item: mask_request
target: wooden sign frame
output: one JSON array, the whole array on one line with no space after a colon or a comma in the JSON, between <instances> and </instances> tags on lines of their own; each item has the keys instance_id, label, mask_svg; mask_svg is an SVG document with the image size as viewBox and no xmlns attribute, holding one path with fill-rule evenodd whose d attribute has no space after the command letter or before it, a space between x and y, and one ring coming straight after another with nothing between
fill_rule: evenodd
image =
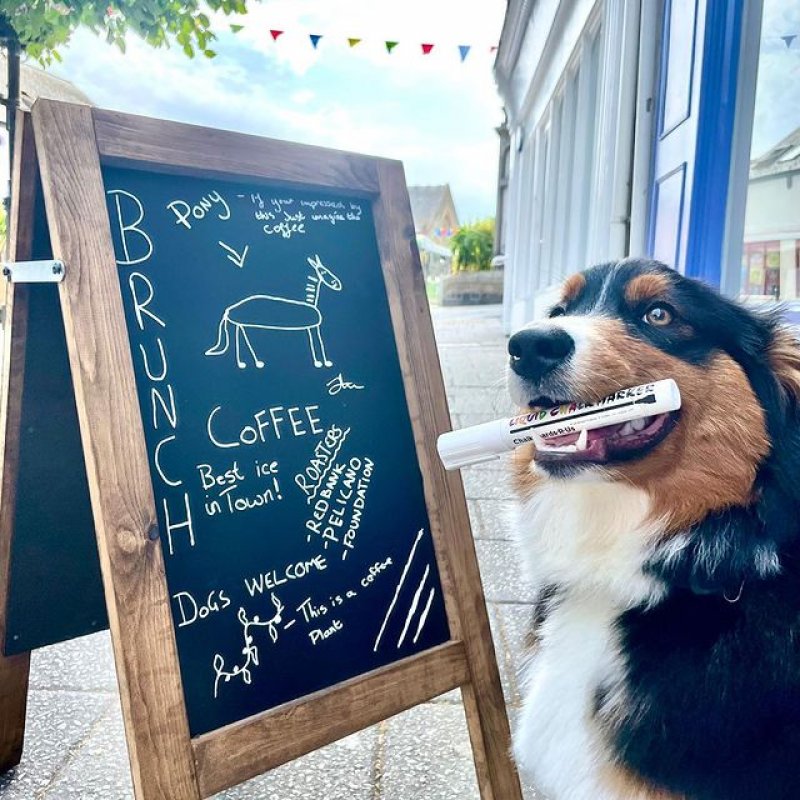
<instances>
[{"instance_id":1,"label":"wooden sign frame","mask_svg":"<svg viewBox=\"0 0 800 800\"><path fill-rule=\"evenodd\" d=\"M417 249L402 163L44 100L36 102L31 115L36 147L33 155L29 124L18 154L16 208L26 208L25 189L38 161L54 258L64 261L67 270L59 294L69 353L136 797L142 800L195 800L208 796L459 686L462 691L482 800L521 800L520 783L510 756L509 728L460 476L442 469L435 448L437 435L451 426ZM312 185L371 200L383 273L452 638L450 642L198 737L190 737L160 540L147 537L157 518L100 165L239 180L261 180L297 186ZM28 670L27 657L0 658L0 764L18 759ZM27 233L17 219L14 258L24 258ZM12 360L4 419L16 413ZM10 339L25 337L24 324L16 314ZM0 604L4 587L4 543L0 537ZM6 710L16 709L16 716L6 721Z\"/></svg>"}]
</instances>

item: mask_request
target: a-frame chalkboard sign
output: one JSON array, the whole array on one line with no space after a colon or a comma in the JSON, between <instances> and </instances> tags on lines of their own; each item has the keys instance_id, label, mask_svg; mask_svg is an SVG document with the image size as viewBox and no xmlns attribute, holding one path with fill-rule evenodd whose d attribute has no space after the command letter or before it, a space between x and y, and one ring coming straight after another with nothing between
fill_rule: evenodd
<instances>
[{"instance_id":1,"label":"a-frame chalkboard sign","mask_svg":"<svg viewBox=\"0 0 800 800\"><path fill-rule=\"evenodd\" d=\"M136 797L147 800L203 798L458 686L462 689L482 798L517 800L522 794L509 754L509 731L461 482L439 465L434 443L449 421L402 167L396 162L41 100L18 127L11 262L7 267L2 431L4 441L0 549L0 770L20 760L30 648L101 628L110 624Z\"/></svg>"}]
</instances>

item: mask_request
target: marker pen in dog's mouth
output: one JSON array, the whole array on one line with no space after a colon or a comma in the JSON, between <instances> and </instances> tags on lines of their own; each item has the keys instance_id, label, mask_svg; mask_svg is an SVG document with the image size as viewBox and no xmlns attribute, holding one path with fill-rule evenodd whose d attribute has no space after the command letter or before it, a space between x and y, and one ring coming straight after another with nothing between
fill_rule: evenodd
<instances>
[{"instance_id":1,"label":"marker pen in dog's mouth","mask_svg":"<svg viewBox=\"0 0 800 800\"><path fill-rule=\"evenodd\" d=\"M548 440L653 416L678 410L681 405L680 391L674 379L666 379L619 391L593 404L569 403L546 409L536 409L527 414L498 420L442 434L437 441L438 452L446 469L451 470L490 460L523 444L532 443L540 450Z\"/></svg>"}]
</instances>

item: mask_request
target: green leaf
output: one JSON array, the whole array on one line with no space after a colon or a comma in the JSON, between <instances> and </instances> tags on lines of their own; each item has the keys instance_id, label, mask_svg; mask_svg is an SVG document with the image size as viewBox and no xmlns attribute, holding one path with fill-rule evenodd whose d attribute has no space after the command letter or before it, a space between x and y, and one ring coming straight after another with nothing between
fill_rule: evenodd
<instances>
[{"instance_id":1,"label":"green leaf","mask_svg":"<svg viewBox=\"0 0 800 800\"><path fill-rule=\"evenodd\" d=\"M205 56L209 58L214 58L218 55L217 54L216 52L210 49L207 49L203 50L204 57Z\"/></svg>"}]
</instances>

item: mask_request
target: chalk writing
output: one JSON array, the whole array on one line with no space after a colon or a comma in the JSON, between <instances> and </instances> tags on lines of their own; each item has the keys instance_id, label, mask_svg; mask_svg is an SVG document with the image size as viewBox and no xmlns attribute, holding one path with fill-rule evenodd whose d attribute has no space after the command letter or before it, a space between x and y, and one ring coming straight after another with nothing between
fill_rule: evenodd
<instances>
[{"instance_id":1,"label":"chalk writing","mask_svg":"<svg viewBox=\"0 0 800 800\"><path fill-rule=\"evenodd\" d=\"M336 425L331 425L322 439L315 444L313 456L303 471L295 476L295 482L305 495L307 503L311 503L325 480L334 462L350 431L350 428L343 429Z\"/></svg>"},{"instance_id":2,"label":"chalk writing","mask_svg":"<svg viewBox=\"0 0 800 800\"><path fill-rule=\"evenodd\" d=\"M212 191L202 197L196 203L191 204L183 200L173 200L167 204L167 208L175 214L175 224L184 227L188 230L192 230L192 220L202 220L212 212L216 218L223 221L231 218L230 206L221 194L217 191Z\"/></svg>"},{"instance_id":3,"label":"chalk writing","mask_svg":"<svg viewBox=\"0 0 800 800\"><path fill-rule=\"evenodd\" d=\"M363 385L345 380L341 372L338 375L326 383L329 395L334 396L345 390L362 390L365 388Z\"/></svg>"}]
</instances>

